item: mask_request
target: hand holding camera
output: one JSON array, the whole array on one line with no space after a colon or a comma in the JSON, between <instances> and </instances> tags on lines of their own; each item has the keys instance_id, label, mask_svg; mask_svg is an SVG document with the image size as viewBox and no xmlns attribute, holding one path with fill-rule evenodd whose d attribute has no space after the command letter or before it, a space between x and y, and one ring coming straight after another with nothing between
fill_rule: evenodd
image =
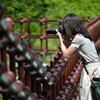
<instances>
[{"instance_id":1,"label":"hand holding camera","mask_svg":"<svg viewBox=\"0 0 100 100\"><path fill-rule=\"evenodd\" d=\"M59 38L62 37L60 32L56 29L55 30L57 33L56 34Z\"/></svg>"},{"instance_id":2,"label":"hand holding camera","mask_svg":"<svg viewBox=\"0 0 100 100\"><path fill-rule=\"evenodd\" d=\"M61 25L56 28L48 29L46 30L46 34L54 34L58 36L59 38L63 38L61 37L65 35L65 30L63 25Z\"/></svg>"},{"instance_id":3,"label":"hand holding camera","mask_svg":"<svg viewBox=\"0 0 100 100\"><path fill-rule=\"evenodd\" d=\"M46 34L56 34L57 33L56 29L58 30L61 35L64 35L65 34L65 30L63 25L61 25L56 28L49 29L46 30Z\"/></svg>"}]
</instances>

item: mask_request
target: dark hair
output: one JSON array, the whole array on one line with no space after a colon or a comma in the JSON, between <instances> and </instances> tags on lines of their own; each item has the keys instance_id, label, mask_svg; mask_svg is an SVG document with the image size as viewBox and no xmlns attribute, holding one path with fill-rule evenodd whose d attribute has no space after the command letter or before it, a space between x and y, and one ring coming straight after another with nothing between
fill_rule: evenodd
<instances>
[{"instance_id":1,"label":"dark hair","mask_svg":"<svg viewBox=\"0 0 100 100\"><path fill-rule=\"evenodd\" d=\"M88 31L87 30L83 22L77 15L73 14L67 14L69 15L65 16L62 22L63 27L64 26L66 33L64 34L71 34L75 36L77 34L81 34L85 37L91 40L92 41L93 41L92 37Z\"/></svg>"}]
</instances>

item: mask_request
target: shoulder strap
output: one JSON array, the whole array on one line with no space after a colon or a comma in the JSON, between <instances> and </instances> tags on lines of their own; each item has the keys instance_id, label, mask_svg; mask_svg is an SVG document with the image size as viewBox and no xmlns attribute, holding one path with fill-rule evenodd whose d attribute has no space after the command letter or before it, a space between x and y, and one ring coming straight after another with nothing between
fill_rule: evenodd
<instances>
[{"instance_id":1,"label":"shoulder strap","mask_svg":"<svg viewBox=\"0 0 100 100\"><path fill-rule=\"evenodd\" d=\"M89 77L90 81L92 81L92 78L87 69L85 65L84 66L85 70L87 74Z\"/></svg>"},{"instance_id":2,"label":"shoulder strap","mask_svg":"<svg viewBox=\"0 0 100 100\"><path fill-rule=\"evenodd\" d=\"M92 78L87 69L84 63L84 60L82 59L84 67L84 68L86 72L89 77L90 81L92 81Z\"/></svg>"},{"instance_id":3,"label":"shoulder strap","mask_svg":"<svg viewBox=\"0 0 100 100\"><path fill-rule=\"evenodd\" d=\"M88 75L89 73L85 65L84 66L85 70Z\"/></svg>"}]
</instances>

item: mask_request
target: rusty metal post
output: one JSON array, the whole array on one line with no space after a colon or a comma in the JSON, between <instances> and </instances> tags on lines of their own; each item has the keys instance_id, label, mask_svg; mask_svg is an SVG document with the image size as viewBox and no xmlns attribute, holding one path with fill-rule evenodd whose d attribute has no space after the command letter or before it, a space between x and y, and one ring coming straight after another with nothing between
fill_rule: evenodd
<instances>
[{"instance_id":1,"label":"rusty metal post","mask_svg":"<svg viewBox=\"0 0 100 100\"><path fill-rule=\"evenodd\" d=\"M23 63L22 62L18 62L18 70L19 80L21 80L24 84L24 72Z\"/></svg>"},{"instance_id":2,"label":"rusty metal post","mask_svg":"<svg viewBox=\"0 0 100 100\"><path fill-rule=\"evenodd\" d=\"M15 23L13 22L12 32L14 32L14 27ZM12 16L12 20L14 20L14 16Z\"/></svg>"},{"instance_id":3,"label":"rusty metal post","mask_svg":"<svg viewBox=\"0 0 100 100\"><path fill-rule=\"evenodd\" d=\"M37 88L36 81L37 73L38 75L37 71L32 71L30 72L31 76L31 91L33 92L37 92Z\"/></svg>"},{"instance_id":4,"label":"rusty metal post","mask_svg":"<svg viewBox=\"0 0 100 100\"><path fill-rule=\"evenodd\" d=\"M42 82L43 86L43 91L42 95L45 97L45 100L48 100L48 97L51 95L51 91L48 90L48 84L47 80L43 80Z\"/></svg>"},{"instance_id":5,"label":"rusty metal post","mask_svg":"<svg viewBox=\"0 0 100 100\"><path fill-rule=\"evenodd\" d=\"M46 38L46 52L48 52L48 38ZM45 23L46 26L45 27L47 30L48 24L46 21L46 25ZM44 19L47 21L47 17Z\"/></svg>"},{"instance_id":6,"label":"rusty metal post","mask_svg":"<svg viewBox=\"0 0 100 100\"><path fill-rule=\"evenodd\" d=\"M60 26L62 23L62 19L63 19L61 15L60 17Z\"/></svg>"},{"instance_id":7,"label":"rusty metal post","mask_svg":"<svg viewBox=\"0 0 100 100\"><path fill-rule=\"evenodd\" d=\"M61 89L60 84L60 80L61 82L60 77L57 82L56 89L56 95L57 97L59 95L60 87Z\"/></svg>"},{"instance_id":8,"label":"rusty metal post","mask_svg":"<svg viewBox=\"0 0 100 100\"><path fill-rule=\"evenodd\" d=\"M6 48L2 48L4 49L1 49L1 61L5 63L5 69L4 69L6 73L7 69L7 55Z\"/></svg>"},{"instance_id":9,"label":"rusty metal post","mask_svg":"<svg viewBox=\"0 0 100 100\"><path fill-rule=\"evenodd\" d=\"M30 23L30 16L28 16L28 22L29 20L28 25L28 34L29 36L31 31L30 28L31 24ZM31 39L29 37L28 42L29 42L29 46L31 49Z\"/></svg>"},{"instance_id":10,"label":"rusty metal post","mask_svg":"<svg viewBox=\"0 0 100 100\"><path fill-rule=\"evenodd\" d=\"M30 36L30 22L28 22L28 32ZM30 16L28 16L28 21L30 21Z\"/></svg>"},{"instance_id":11,"label":"rusty metal post","mask_svg":"<svg viewBox=\"0 0 100 100\"><path fill-rule=\"evenodd\" d=\"M56 98L56 86L54 85L52 85L52 90L53 88L52 93L52 100L55 100Z\"/></svg>"},{"instance_id":12,"label":"rusty metal post","mask_svg":"<svg viewBox=\"0 0 100 100\"><path fill-rule=\"evenodd\" d=\"M39 35L43 36L43 17L41 15L40 20L40 32L41 34ZM42 56L41 52L42 54L43 48L43 39L41 39L41 48L40 52L41 56L41 60L43 60Z\"/></svg>"},{"instance_id":13,"label":"rusty metal post","mask_svg":"<svg viewBox=\"0 0 100 100\"><path fill-rule=\"evenodd\" d=\"M42 78L41 77L37 77L36 79L37 89L37 93L38 95L42 95L42 87L41 86L42 82Z\"/></svg>"},{"instance_id":14,"label":"rusty metal post","mask_svg":"<svg viewBox=\"0 0 100 100\"><path fill-rule=\"evenodd\" d=\"M23 63L25 60L25 58L24 57L20 55L21 56L16 56L15 59L18 63L18 77L19 75L18 79L22 81L24 84L24 70Z\"/></svg>"},{"instance_id":15,"label":"rusty metal post","mask_svg":"<svg viewBox=\"0 0 100 100\"><path fill-rule=\"evenodd\" d=\"M11 71L16 75L16 71L15 60L15 53L14 52L15 48L13 47L10 48L10 45L9 48L6 49L8 54L9 54L9 60L10 64L9 62L10 66L9 66Z\"/></svg>"},{"instance_id":16,"label":"rusty metal post","mask_svg":"<svg viewBox=\"0 0 100 100\"><path fill-rule=\"evenodd\" d=\"M21 16L21 23L20 21L21 29L21 37L23 34L23 16Z\"/></svg>"},{"instance_id":17,"label":"rusty metal post","mask_svg":"<svg viewBox=\"0 0 100 100\"><path fill-rule=\"evenodd\" d=\"M55 85L49 85L48 88L50 92L51 90L51 94L48 98L48 100L56 100L56 89Z\"/></svg>"},{"instance_id":18,"label":"rusty metal post","mask_svg":"<svg viewBox=\"0 0 100 100\"><path fill-rule=\"evenodd\" d=\"M32 67L32 65L27 63L25 64L24 65L25 73L24 78L25 76L25 85L29 87L30 89L31 87L31 79L30 70Z\"/></svg>"},{"instance_id":19,"label":"rusty metal post","mask_svg":"<svg viewBox=\"0 0 100 100\"><path fill-rule=\"evenodd\" d=\"M10 59L10 69L13 73L14 71L15 76L16 75L16 71L15 60L15 56L16 55L13 54L9 55Z\"/></svg>"}]
</instances>

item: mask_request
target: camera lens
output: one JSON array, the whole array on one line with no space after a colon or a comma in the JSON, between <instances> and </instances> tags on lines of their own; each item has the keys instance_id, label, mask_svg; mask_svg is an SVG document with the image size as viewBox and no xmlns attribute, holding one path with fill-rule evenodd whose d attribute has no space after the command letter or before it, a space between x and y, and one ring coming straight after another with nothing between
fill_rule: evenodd
<instances>
[{"instance_id":1,"label":"camera lens","mask_svg":"<svg viewBox=\"0 0 100 100\"><path fill-rule=\"evenodd\" d=\"M65 31L64 27L61 25L56 28L48 29L46 30L46 34L55 34L58 33L54 30L57 29L63 36L65 32Z\"/></svg>"},{"instance_id":2,"label":"camera lens","mask_svg":"<svg viewBox=\"0 0 100 100\"><path fill-rule=\"evenodd\" d=\"M53 28L51 29L46 29L46 34L55 34L58 33L54 30L58 28Z\"/></svg>"}]
</instances>

